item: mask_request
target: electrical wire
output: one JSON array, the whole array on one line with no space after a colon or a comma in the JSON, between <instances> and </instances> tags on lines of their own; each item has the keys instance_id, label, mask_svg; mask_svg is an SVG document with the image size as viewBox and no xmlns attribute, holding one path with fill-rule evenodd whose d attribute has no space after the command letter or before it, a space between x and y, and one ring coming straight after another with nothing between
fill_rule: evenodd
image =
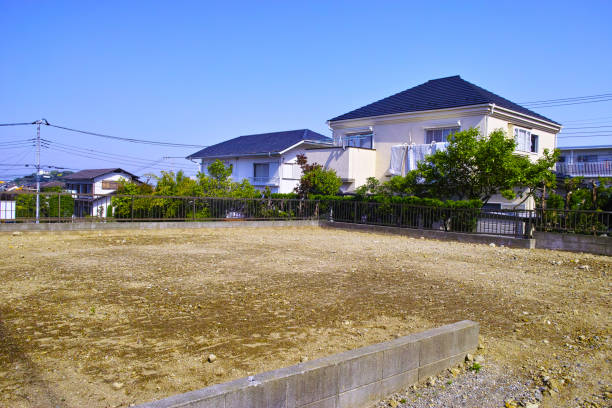
<instances>
[{"instance_id":1,"label":"electrical wire","mask_svg":"<svg viewBox=\"0 0 612 408\"><path fill-rule=\"evenodd\" d=\"M48 149L55 151L92 159L117 165L118 162L122 165L139 166L147 165L146 166L158 167L156 168L161 169L166 169L162 166L157 166L150 162L145 163L141 161L135 161L127 160L123 158L119 158L111 156L107 156L99 154L83 152L76 150L62 147L52 146Z\"/></svg>"},{"instance_id":2,"label":"electrical wire","mask_svg":"<svg viewBox=\"0 0 612 408\"><path fill-rule=\"evenodd\" d=\"M49 147L49 149L58 152L60 152L78 156L95 160L108 163L112 163L113 165L117 165L117 163L121 163L121 165L142 166L144 164L140 162L125 161L127 160L123 159L109 157L105 157L98 155L89 154L59 147ZM151 165L161 170L165 169L165 167Z\"/></svg>"},{"instance_id":3,"label":"electrical wire","mask_svg":"<svg viewBox=\"0 0 612 408\"><path fill-rule=\"evenodd\" d=\"M606 97L612 97L612 93L605 93L607 94L586 95L588 96L571 97L565 98L553 99L534 101L522 102L521 104L527 105L531 104L550 103L577 100L592 99Z\"/></svg>"},{"instance_id":4,"label":"electrical wire","mask_svg":"<svg viewBox=\"0 0 612 408\"><path fill-rule=\"evenodd\" d=\"M46 139L40 139L50 144L56 145L63 148L69 149L73 149L77 151L81 151L90 154L100 154L119 158L123 158L136 161L143 162L142 164L147 163L151 163L156 160L145 159L138 157L126 155L115 153L110 153L88 148L85 148L73 145L66 144Z\"/></svg>"},{"instance_id":5,"label":"electrical wire","mask_svg":"<svg viewBox=\"0 0 612 408\"><path fill-rule=\"evenodd\" d=\"M601 102L612 101L612 98L608 98L606 99L595 100L585 101L576 102L562 103L555 104L541 105L526 105L524 106L530 109L536 109L554 107L565 106L574 105L585 104Z\"/></svg>"},{"instance_id":6,"label":"electrical wire","mask_svg":"<svg viewBox=\"0 0 612 408\"><path fill-rule=\"evenodd\" d=\"M186 144L177 143L169 142L164 142L149 140L142 139L128 138L104 134L76 129L52 124L46 122L46 125L52 127L68 131L99 137L128 142L135 143L153 145L171 147L181 147L200 148L207 147L202 145Z\"/></svg>"},{"instance_id":7,"label":"electrical wire","mask_svg":"<svg viewBox=\"0 0 612 408\"><path fill-rule=\"evenodd\" d=\"M587 126L569 127L563 128L564 130L567 129L599 129L603 128L612 127L612 125L603 125L599 126Z\"/></svg>"}]
</instances>

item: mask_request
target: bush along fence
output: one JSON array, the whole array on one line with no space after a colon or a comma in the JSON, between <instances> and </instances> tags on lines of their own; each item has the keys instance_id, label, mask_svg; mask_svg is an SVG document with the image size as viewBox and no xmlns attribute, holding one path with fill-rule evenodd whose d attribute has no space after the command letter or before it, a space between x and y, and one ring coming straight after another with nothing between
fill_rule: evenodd
<instances>
[{"instance_id":1,"label":"bush along fence","mask_svg":"<svg viewBox=\"0 0 612 408\"><path fill-rule=\"evenodd\" d=\"M541 231L598 235L608 234L611 228L612 212L596 211L530 210L495 210L483 209L481 201L445 201L414 197L391 197L313 196L308 199L299 199L293 195L274 194L267 198L235 198L135 195L99 195L41 192L39 196L39 215L36 219L36 193L1 193L0 198L0 222L117 222L150 221L181 221L302 220L322 219L330 221L469 233L529 238L534 231Z\"/></svg>"}]
</instances>

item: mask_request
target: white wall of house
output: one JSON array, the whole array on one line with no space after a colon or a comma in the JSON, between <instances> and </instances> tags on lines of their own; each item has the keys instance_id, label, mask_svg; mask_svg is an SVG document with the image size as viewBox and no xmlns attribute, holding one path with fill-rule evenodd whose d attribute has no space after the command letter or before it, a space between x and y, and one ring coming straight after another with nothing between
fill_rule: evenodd
<instances>
[{"instance_id":1,"label":"white wall of house","mask_svg":"<svg viewBox=\"0 0 612 408\"><path fill-rule=\"evenodd\" d=\"M88 215L99 217L107 217L107 209L111 203L111 199L110 195L116 192L118 183L123 180L132 180L132 176L126 173L120 173L110 173L99 176L90 181L85 180L81 181L69 181L67 184L71 187L67 188L74 194L82 193L85 194L92 194L98 196L105 196L95 198L91 203L91 208Z\"/></svg>"},{"instance_id":2,"label":"white wall of house","mask_svg":"<svg viewBox=\"0 0 612 408\"><path fill-rule=\"evenodd\" d=\"M118 183L122 180L128 181L132 179L131 175L124 173L112 173L96 177L93 181L93 194L110 194L115 192L116 188L110 188L103 182L114 182Z\"/></svg>"},{"instance_id":3,"label":"white wall of house","mask_svg":"<svg viewBox=\"0 0 612 408\"><path fill-rule=\"evenodd\" d=\"M426 134L428 129L458 127L463 131L473 127L479 129L482 134L489 134L496 129L503 129L509 137L514 138L514 127L522 129L538 136L537 152L523 151L517 153L527 155L532 160L536 160L543 155L545 149L553 150L556 146L556 133L559 129L557 125L519 114L491 105L480 105L476 106L421 112L417 112L341 121L329 123L333 133L334 143L340 144L345 135L371 128L373 135L373 148L375 152L375 169L368 176L362 177L352 185L351 189L358 187L366 181L367 177L373 176L384 182L390 178L386 173L390 164L392 146L400 144L426 144ZM491 203L499 203L504 207L515 205L519 200L509 201L499 196L492 199ZM357 166L363 168L370 165L355 161ZM339 170L347 166L342 163L338 162ZM530 202L521 206L528 208L534 204Z\"/></svg>"},{"instance_id":4,"label":"white wall of house","mask_svg":"<svg viewBox=\"0 0 612 408\"><path fill-rule=\"evenodd\" d=\"M608 162L612 161L612 146L610 147L588 149L582 148L578 149L574 148L560 148L561 152L562 162L568 164L592 162Z\"/></svg>"},{"instance_id":5,"label":"white wall of house","mask_svg":"<svg viewBox=\"0 0 612 408\"><path fill-rule=\"evenodd\" d=\"M327 169L334 169L338 177L343 180L342 191L346 192L354 190L358 186L365 184L368 177L372 177L376 170L376 166L377 154L376 150L370 149L351 147L331 147L333 148L313 149L307 150L306 154L309 163L317 163L322 165Z\"/></svg>"},{"instance_id":6,"label":"white wall of house","mask_svg":"<svg viewBox=\"0 0 612 408\"><path fill-rule=\"evenodd\" d=\"M233 166L232 175L232 180L239 181L246 179L258 189L263 190L268 186L272 193L292 193L298 184L301 177L301 170L297 164L297 155L301 154L305 154L306 150L300 146L285 152L281 155L242 156L229 158L220 158L225 164ZM268 164L269 171L267 180L261 179L256 179L254 176L255 164ZM201 171L207 175L207 167L217 159L201 159Z\"/></svg>"}]
</instances>

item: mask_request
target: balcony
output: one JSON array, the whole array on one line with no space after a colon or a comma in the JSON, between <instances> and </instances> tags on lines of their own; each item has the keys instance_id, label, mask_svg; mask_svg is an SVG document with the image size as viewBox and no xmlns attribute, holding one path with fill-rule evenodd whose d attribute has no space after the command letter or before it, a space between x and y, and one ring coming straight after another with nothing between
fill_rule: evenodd
<instances>
[{"instance_id":1,"label":"balcony","mask_svg":"<svg viewBox=\"0 0 612 408\"><path fill-rule=\"evenodd\" d=\"M254 186L279 186L279 178L277 177L249 177L249 179L250 183Z\"/></svg>"},{"instance_id":2,"label":"balcony","mask_svg":"<svg viewBox=\"0 0 612 408\"><path fill-rule=\"evenodd\" d=\"M568 163L556 163L556 171L560 176L579 177L577 176L586 177L612 177L612 161L601 161L599 162L590 162Z\"/></svg>"},{"instance_id":3,"label":"balcony","mask_svg":"<svg viewBox=\"0 0 612 408\"><path fill-rule=\"evenodd\" d=\"M320 164L327 169L333 169L345 184L354 184L354 186L360 186L366 182L367 178L375 176L376 154L376 150L363 148L349 147L344 148L340 147L332 147L328 148L316 149L307 150L306 155L309 163L316 163Z\"/></svg>"}]
</instances>

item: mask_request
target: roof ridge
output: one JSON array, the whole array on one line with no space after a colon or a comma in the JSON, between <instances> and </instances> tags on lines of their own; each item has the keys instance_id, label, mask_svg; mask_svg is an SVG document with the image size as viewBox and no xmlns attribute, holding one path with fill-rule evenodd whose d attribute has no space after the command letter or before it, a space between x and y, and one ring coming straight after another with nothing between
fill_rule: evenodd
<instances>
[{"instance_id":1,"label":"roof ridge","mask_svg":"<svg viewBox=\"0 0 612 408\"><path fill-rule=\"evenodd\" d=\"M433 79L352 110L344 114L331 118L329 122L404 113L464 107L485 104L494 104L507 109L545 121L560 124L546 117L466 80L459 75L455 75L441 78Z\"/></svg>"}]
</instances>

